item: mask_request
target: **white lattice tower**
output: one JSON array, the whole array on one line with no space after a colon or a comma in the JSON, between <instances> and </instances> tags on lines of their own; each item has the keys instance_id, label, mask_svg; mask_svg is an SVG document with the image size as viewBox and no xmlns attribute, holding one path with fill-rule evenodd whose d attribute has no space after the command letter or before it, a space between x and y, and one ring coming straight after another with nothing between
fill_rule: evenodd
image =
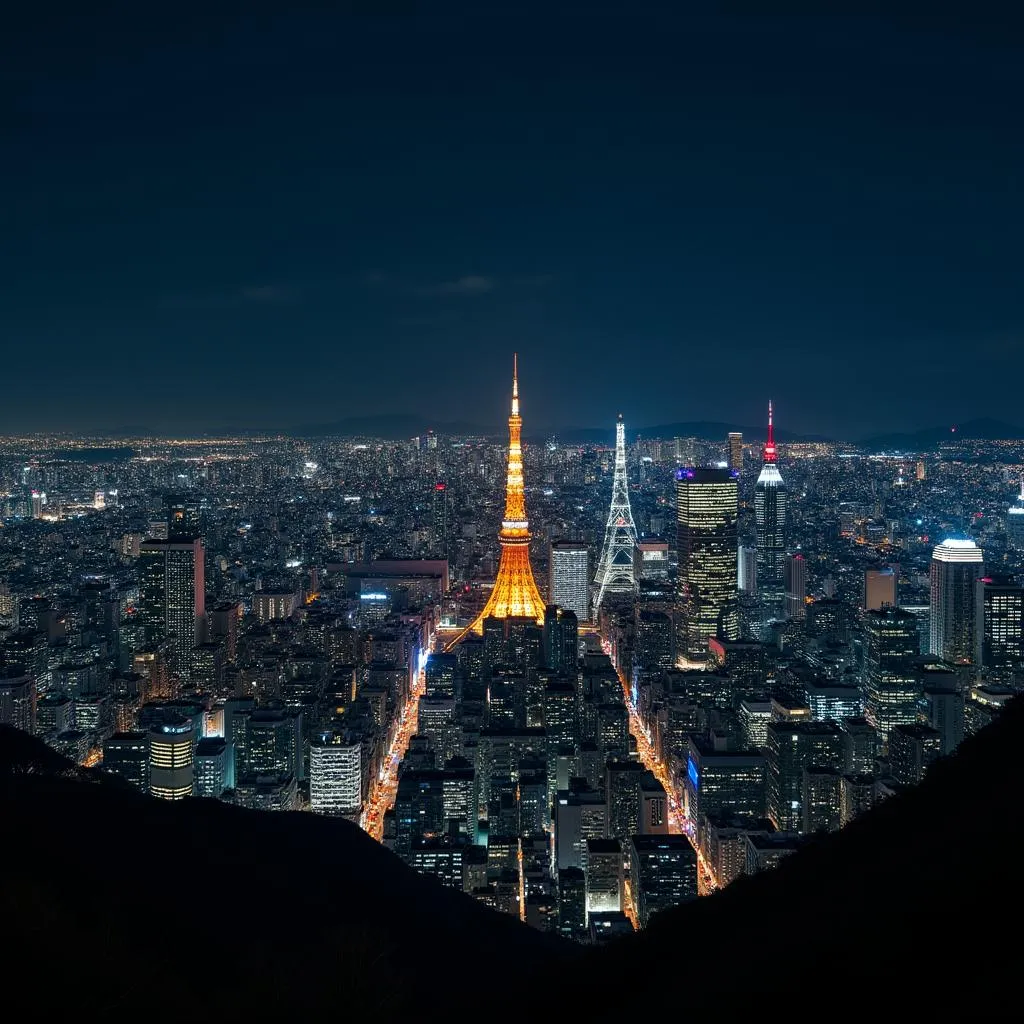
<instances>
[{"instance_id":1,"label":"white lattice tower","mask_svg":"<svg viewBox=\"0 0 1024 1024\"><path fill-rule=\"evenodd\" d=\"M630 506L626 464L624 423L620 414L616 427L616 448L612 498L603 546L594 583L597 592L594 604L594 616L595 620L606 593L633 593L636 587L633 557L637 540L636 529Z\"/></svg>"}]
</instances>

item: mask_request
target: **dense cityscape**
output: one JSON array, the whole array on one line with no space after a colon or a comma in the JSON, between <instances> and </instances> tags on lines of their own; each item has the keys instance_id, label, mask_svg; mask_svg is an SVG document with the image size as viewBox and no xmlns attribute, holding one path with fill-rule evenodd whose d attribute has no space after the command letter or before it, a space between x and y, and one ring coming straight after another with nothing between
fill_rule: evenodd
<instances>
[{"instance_id":1,"label":"dense cityscape","mask_svg":"<svg viewBox=\"0 0 1024 1024\"><path fill-rule=\"evenodd\" d=\"M538 930L593 944L646 927L654 915L774 866L803 845L921 782L932 765L990 722L1024 683L1024 442L950 439L922 450L876 451L823 440L776 443L774 429L788 414L766 400L763 436L640 437L610 409L606 443L581 444L531 435L529 380L544 368L516 365L512 356L508 436L314 437L81 438L34 436L0 438L0 722L32 734L71 761L163 800L206 798L264 811L300 811L349 819L420 872Z\"/></svg>"}]
</instances>

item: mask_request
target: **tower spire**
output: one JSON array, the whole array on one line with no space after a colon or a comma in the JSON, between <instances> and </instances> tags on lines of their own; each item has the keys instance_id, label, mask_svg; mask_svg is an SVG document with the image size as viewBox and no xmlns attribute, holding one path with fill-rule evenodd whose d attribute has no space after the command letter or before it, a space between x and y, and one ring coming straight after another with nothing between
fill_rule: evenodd
<instances>
[{"instance_id":1,"label":"tower spire","mask_svg":"<svg viewBox=\"0 0 1024 1024\"><path fill-rule=\"evenodd\" d=\"M632 516L629 498L625 449L625 431L623 417L619 414L616 425L616 447L612 498L602 550L594 582L597 592L594 604L595 619L606 592L632 593L636 588L633 554L637 541L635 524Z\"/></svg>"},{"instance_id":2,"label":"tower spire","mask_svg":"<svg viewBox=\"0 0 1024 1024\"><path fill-rule=\"evenodd\" d=\"M765 463L774 463L776 460L776 446L774 437L773 414L773 405L771 400L769 400L768 407L768 429L767 442L763 451L763 458Z\"/></svg>"},{"instance_id":3,"label":"tower spire","mask_svg":"<svg viewBox=\"0 0 1024 1024\"><path fill-rule=\"evenodd\" d=\"M449 644L447 649L452 650L470 631L482 635L484 619L489 618L506 619L510 618L531 619L542 624L545 606L534 579L529 557L530 531L526 512L521 439L522 420L519 411L517 354L514 354L511 411L509 418L509 440L504 518L498 536L501 547L501 556L495 585L484 608L472 623Z\"/></svg>"}]
</instances>

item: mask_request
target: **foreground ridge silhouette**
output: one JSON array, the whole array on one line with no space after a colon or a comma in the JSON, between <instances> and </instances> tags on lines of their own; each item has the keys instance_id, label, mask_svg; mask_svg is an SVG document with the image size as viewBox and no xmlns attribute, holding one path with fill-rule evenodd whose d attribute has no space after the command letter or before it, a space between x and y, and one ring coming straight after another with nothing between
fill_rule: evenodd
<instances>
[{"instance_id":1,"label":"foreground ridge silhouette","mask_svg":"<svg viewBox=\"0 0 1024 1024\"><path fill-rule=\"evenodd\" d=\"M497 969L513 970L526 1000L569 999L576 1013L601 1021L617 1010L668 1011L774 1012L800 1020L840 1011L874 1020L903 1018L908 1010L943 1020L966 1013L1003 1015L1016 1004L1014 963L1022 945L1016 919L1024 888L1014 856L1023 833L1018 784L1024 739L1024 701L1017 699L996 722L934 766L923 784L882 804L841 832L812 840L773 871L742 879L718 894L655 917L648 930L600 949L585 949L536 932L412 871L352 824L307 814L255 812L201 799L170 803L147 798L95 772L75 768L31 737L0 727L0 814L4 823L0 907L13 942L7 970L50 1016L82 1010L84 999L107 1018L179 1019L185 1005L192 1020L242 1019L285 1008L290 1012L372 1010L386 1019L418 1009L430 1019L454 984L461 1000L478 998Z\"/></svg>"}]
</instances>

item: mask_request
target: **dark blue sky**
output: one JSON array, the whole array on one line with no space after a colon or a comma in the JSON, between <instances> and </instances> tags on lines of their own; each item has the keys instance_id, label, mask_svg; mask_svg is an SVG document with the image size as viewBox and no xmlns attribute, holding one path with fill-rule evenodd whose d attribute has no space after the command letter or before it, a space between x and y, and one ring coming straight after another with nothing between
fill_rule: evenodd
<instances>
[{"instance_id":1,"label":"dark blue sky","mask_svg":"<svg viewBox=\"0 0 1024 1024\"><path fill-rule=\"evenodd\" d=\"M504 414L512 350L519 349L525 414L532 428L609 423L620 410L634 426L699 418L758 423L769 395L786 429L850 436L993 416L1019 423L1024 281L1021 105L1024 63L1018 26L870 19L677 17L552 3L559 12L462 17L403 14L404 5L366 4L391 16L312 13L293 3L234 17L153 9L23 21L4 33L2 47L0 317L4 378L0 430L115 428L132 423L167 430L280 427L390 411L498 423Z\"/></svg>"}]
</instances>

